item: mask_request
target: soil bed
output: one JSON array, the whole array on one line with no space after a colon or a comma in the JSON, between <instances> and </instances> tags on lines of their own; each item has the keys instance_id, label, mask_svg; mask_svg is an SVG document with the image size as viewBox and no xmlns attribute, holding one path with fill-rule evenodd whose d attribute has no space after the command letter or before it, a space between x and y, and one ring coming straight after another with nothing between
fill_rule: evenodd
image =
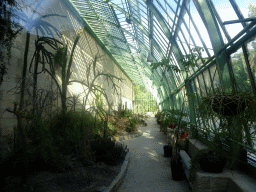
<instances>
[{"instance_id":1,"label":"soil bed","mask_svg":"<svg viewBox=\"0 0 256 192\"><path fill-rule=\"evenodd\" d=\"M90 192L103 191L104 188L110 186L112 182L120 172L123 161L118 165L108 165L101 162L97 163L93 162L90 166L86 166L82 165L79 161L73 161L74 169L72 170L60 173L40 172L34 174L33 176L31 175L29 179L29 185L32 190L30 191L47 192L71 192L75 191L80 192ZM5 191L15 191L19 188L20 184L20 180L21 180L19 176L10 176L4 179L7 184L8 182L8 187L6 187Z\"/></svg>"}]
</instances>

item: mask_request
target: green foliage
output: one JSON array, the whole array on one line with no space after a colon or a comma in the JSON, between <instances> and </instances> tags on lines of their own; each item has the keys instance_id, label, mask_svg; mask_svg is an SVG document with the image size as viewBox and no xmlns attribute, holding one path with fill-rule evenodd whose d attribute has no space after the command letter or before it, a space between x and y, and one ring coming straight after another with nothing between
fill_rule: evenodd
<instances>
[{"instance_id":1,"label":"green foliage","mask_svg":"<svg viewBox=\"0 0 256 192\"><path fill-rule=\"evenodd\" d=\"M6 58L4 53L3 50L6 49L7 51L7 57L8 63L10 66L11 51L11 47L12 49L13 42L20 30L16 30L17 26L17 23L13 22L13 20L8 18L10 18L15 15L11 12L16 10L16 6L15 8L16 1L14 0L2 0L0 4L1 15L0 16L0 39L1 37L0 44L1 49L0 52L0 86L1 86L3 79L4 75L7 74L7 66L6 68L7 63L5 63L4 59Z\"/></svg>"},{"instance_id":2,"label":"green foliage","mask_svg":"<svg viewBox=\"0 0 256 192\"><path fill-rule=\"evenodd\" d=\"M130 113L132 112L126 109L122 109L117 112L118 117L129 117L127 118L131 117L132 114Z\"/></svg>"},{"instance_id":3,"label":"green foliage","mask_svg":"<svg viewBox=\"0 0 256 192\"><path fill-rule=\"evenodd\" d=\"M75 150L76 152L77 148L83 140L84 138L83 139L84 133L87 139L92 135L90 135L95 127L92 115L89 113L84 112L84 113L76 111L77 112L69 111L64 114L60 113L55 115L52 119L50 123L50 130L52 134L55 139L54 140L55 145L65 153L68 154L72 154Z\"/></svg>"},{"instance_id":4,"label":"green foliage","mask_svg":"<svg viewBox=\"0 0 256 192\"><path fill-rule=\"evenodd\" d=\"M97 163L98 162L104 162L111 165L116 165L120 163L124 158L126 153L127 146L125 147L121 144L118 145L115 141L106 140L100 137L99 137L92 142L91 143L91 148L95 155Z\"/></svg>"},{"instance_id":5,"label":"green foliage","mask_svg":"<svg viewBox=\"0 0 256 192\"><path fill-rule=\"evenodd\" d=\"M141 124L146 125L146 123L144 119L142 119L144 118L138 115L134 115L134 119L136 120L136 124Z\"/></svg>"},{"instance_id":6,"label":"green foliage","mask_svg":"<svg viewBox=\"0 0 256 192\"><path fill-rule=\"evenodd\" d=\"M256 15L256 6L255 6L251 4L248 6L249 11L248 16L249 17L255 17Z\"/></svg>"},{"instance_id":7,"label":"green foliage","mask_svg":"<svg viewBox=\"0 0 256 192\"><path fill-rule=\"evenodd\" d=\"M199 65L199 61L202 60L204 63L204 60L201 55L201 52L204 51L204 48L198 47L196 47L191 49L191 54L183 55L180 60L180 61L183 65L186 70L188 70L190 66L191 67L197 67Z\"/></svg>"},{"instance_id":8,"label":"green foliage","mask_svg":"<svg viewBox=\"0 0 256 192\"><path fill-rule=\"evenodd\" d=\"M180 62L181 62L183 67L187 70L189 70L189 67L195 67L199 66L199 62L202 61L203 63L205 59L201 57L201 52L205 49L200 47L196 47L191 49L191 54L183 55L181 57ZM162 58L161 62L152 63L151 65L151 69L152 71L160 67L163 69L163 73L167 72L171 70L176 72L177 73L181 72L182 71L178 66L170 64L171 61L172 63L172 59L168 58Z\"/></svg>"},{"instance_id":9,"label":"green foliage","mask_svg":"<svg viewBox=\"0 0 256 192\"><path fill-rule=\"evenodd\" d=\"M126 154L127 146L123 147L125 146L122 144L118 144L116 143L114 148L112 150L106 151L106 157L105 155L106 159L105 162L110 165L118 165L121 161L122 163L124 159Z\"/></svg>"},{"instance_id":10,"label":"green foliage","mask_svg":"<svg viewBox=\"0 0 256 192\"><path fill-rule=\"evenodd\" d=\"M208 96L204 97L201 98L201 101L198 106L198 110L200 111L200 115L205 117L206 118L211 116L212 115L216 116L222 119L223 119L227 118L222 113L218 113L215 111L220 111L224 110L225 107L229 107L230 104L233 103L236 105L238 110L243 110L241 109L245 107L244 112L238 117L240 117L244 119L245 117L247 121L250 120L252 121L256 119L255 118L254 114L256 113L256 110L254 106L256 102L256 98L253 95L252 91L248 90L244 91L245 90L231 91L223 91L219 89L217 89L213 92L208 94ZM227 98L229 102L226 102Z\"/></svg>"},{"instance_id":11,"label":"green foliage","mask_svg":"<svg viewBox=\"0 0 256 192\"><path fill-rule=\"evenodd\" d=\"M115 125L109 122L108 123L108 131L106 133L106 138L111 137L112 137L117 133L117 129Z\"/></svg>"},{"instance_id":12,"label":"green foliage","mask_svg":"<svg viewBox=\"0 0 256 192\"><path fill-rule=\"evenodd\" d=\"M151 69L152 71L160 67L164 69L164 72L171 70L174 70L176 72L180 72L180 69L175 65L168 64L171 62L169 61L173 61L169 58L170 59L164 58L162 58L161 62L152 63L151 65Z\"/></svg>"},{"instance_id":13,"label":"green foliage","mask_svg":"<svg viewBox=\"0 0 256 192\"><path fill-rule=\"evenodd\" d=\"M148 110L152 112L154 112L158 110L158 107L156 99L154 99L152 95L146 88L139 85L137 85L134 87L135 95L135 105L136 109L138 106L138 113L144 113Z\"/></svg>"},{"instance_id":14,"label":"green foliage","mask_svg":"<svg viewBox=\"0 0 256 192\"><path fill-rule=\"evenodd\" d=\"M178 117L183 116L187 116L187 114L183 113L179 110L173 110L175 109L168 110L166 109L162 111L159 115L161 119L159 120L161 120L161 124L166 127L170 124L178 124ZM185 121L181 121L180 124L180 126L186 126L187 123Z\"/></svg>"},{"instance_id":15,"label":"green foliage","mask_svg":"<svg viewBox=\"0 0 256 192\"><path fill-rule=\"evenodd\" d=\"M198 110L199 114L198 115L201 119L217 118L219 119L220 123L218 127L213 127L206 122L204 124L204 130L198 130L199 133L200 131L199 138L202 137L207 140L209 146L211 146L228 157L231 163L231 168L237 168L238 162L242 157L239 151L243 151L243 148L253 150L254 145L253 140L255 140L255 134L252 132L255 131L255 126L251 122L255 121L256 114L256 110L255 106L256 102L256 98L250 90L226 91L216 90L215 92L211 93L206 97L202 97L202 101L199 103ZM214 135L214 139L210 141L210 134ZM229 148L224 147L228 146Z\"/></svg>"},{"instance_id":16,"label":"green foliage","mask_svg":"<svg viewBox=\"0 0 256 192\"><path fill-rule=\"evenodd\" d=\"M54 70L59 70L57 69L62 68L63 64L62 66L63 63L67 63L67 47L58 47L56 50L56 52L54 58Z\"/></svg>"},{"instance_id":17,"label":"green foliage","mask_svg":"<svg viewBox=\"0 0 256 192\"><path fill-rule=\"evenodd\" d=\"M40 159L44 160L45 163L50 163L58 161L61 161L60 157L59 148L55 147L53 143L53 138L47 126L47 124L40 119L38 118L34 118L34 123L32 123L27 134L28 137L30 141L28 141L28 151L31 156L35 159Z\"/></svg>"},{"instance_id":18,"label":"green foliage","mask_svg":"<svg viewBox=\"0 0 256 192\"><path fill-rule=\"evenodd\" d=\"M130 133L135 131L138 123L139 123L137 119L135 118L129 118L129 125L126 127L126 131Z\"/></svg>"},{"instance_id":19,"label":"green foliage","mask_svg":"<svg viewBox=\"0 0 256 192\"><path fill-rule=\"evenodd\" d=\"M28 173L32 173L43 170L47 170L51 171L53 170L58 171L56 170L61 170L64 164L64 160L61 155L61 151L53 142L54 138L51 134L46 123L42 120L40 118L34 117L31 123L27 125L26 135L27 141L26 139L27 150L26 154L28 155ZM17 170L17 174L21 174L19 169L25 165L20 163L20 155L24 149L19 146L16 149L11 151L6 157L3 162L7 167L14 166L16 172Z\"/></svg>"}]
</instances>

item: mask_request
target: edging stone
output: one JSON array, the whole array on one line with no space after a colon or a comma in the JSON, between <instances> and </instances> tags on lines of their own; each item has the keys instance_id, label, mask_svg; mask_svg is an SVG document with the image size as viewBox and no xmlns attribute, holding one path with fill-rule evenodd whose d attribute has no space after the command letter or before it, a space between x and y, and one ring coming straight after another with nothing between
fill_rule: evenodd
<instances>
[{"instance_id":1,"label":"edging stone","mask_svg":"<svg viewBox=\"0 0 256 192\"><path fill-rule=\"evenodd\" d=\"M142 135L142 133L139 129L138 131L139 133L127 135L116 137L112 137L111 140L119 141L126 140L127 140L138 137Z\"/></svg>"},{"instance_id":2,"label":"edging stone","mask_svg":"<svg viewBox=\"0 0 256 192\"><path fill-rule=\"evenodd\" d=\"M129 149L126 155L125 159L121 168L121 170L116 178L112 181L111 185L104 190L104 192L115 192L117 191L119 187L122 183L127 171L129 164L129 157L130 159Z\"/></svg>"}]
</instances>

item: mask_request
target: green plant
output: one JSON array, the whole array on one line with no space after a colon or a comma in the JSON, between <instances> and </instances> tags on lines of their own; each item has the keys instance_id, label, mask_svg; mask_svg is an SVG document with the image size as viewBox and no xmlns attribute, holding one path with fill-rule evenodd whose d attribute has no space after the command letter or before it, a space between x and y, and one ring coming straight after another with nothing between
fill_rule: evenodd
<instances>
[{"instance_id":1,"label":"green plant","mask_svg":"<svg viewBox=\"0 0 256 192\"><path fill-rule=\"evenodd\" d=\"M106 163L112 165L118 165L120 163L124 160L126 154L127 146L123 147L125 146L122 144L115 143L115 147L111 150L106 152Z\"/></svg>"},{"instance_id":2,"label":"green plant","mask_svg":"<svg viewBox=\"0 0 256 192\"><path fill-rule=\"evenodd\" d=\"M106 139L99 137L97 139L91 142L91 148L95 155L96 161L105 162L106 160L106 155L107 151L111 151L115 146L115 141L106 140Z\"/></svg>"},{"instance_id":3,"label":"green plant","mask_svg":"<svg viewBox=\"0 0 256 192\"><path fill-rule=\"evenodd\" d=\"M27 141L28 145L28 153L31 158L29 159L39 159L43 160L46 164L54 163L62 160L58 159L55 159L60 157L59 148L55 147L53 141L54 139L51 134L51 133L47 125L42 119L38 118L33 118L36 120L29 126L29 130L27 130L27 134L29 141Z\"/></svg>"},{"instance_id":4,"label":"green plant","mask_svg":"<svg viewBox=\"0 0 256 192\"><path fill-rule=\"evenodd\" d=\"M200 61L204 62L205 60L201 55L202 51L204 51L204 48L199 47L195 47L191 49L191 53L190 54L182 55L180 60L181 66L182 67L181 69L177 66L169 63L173 62L172 61L172 59L168 58L161 58L163 59L159 62L153 63L151 65L151 69L152 71L160 67L163 69L163 74L172 70L178 73L182 71L188 71L190 67L195 67L199 66L199 61ZM183 67L185 69L182 69Z\"/></svg>"},{"instance_id":5,"label":"green plant","mask_svg":"<svg viewBox=\"0 0 256 192\"><path fill-rule=\"evenodd\" d=\"M54 142L56 146L60 149L62 149L63 153L67 155L71 154L75 151L79 150L81 153L85 151L81 148L84 141L84 140L88 140L90 132L92 132L93 126L94 124L92 116L87 112L88 113L83 113L78 111L74 112L75 111L69 111L65 113L59 113L54 116L53 117L50 122L50 130L54 138Z\"/></svg>"},{"instance_id":6,"label":"green plant","mask_svg":"<svg viewBox=\"0 0 256 192\"><path fill-rule=\"evenodd\" d=\"M256 111L255 105L256 103L256 98L250 90L242 91L238 90L228 91L224 91L217 89L206 97L202 97L202 101L199 103L198 109L200 117L204 119L211 118L218 118L220 122L219 126L212 129L207 127L212 127L205 123L204 128L209 131L204 133L206 138L211 134L215 135L215 140L211 141L208 141L209 145L215 145L218 149L220 143L229 146L229 149L222 150L222 152L228 154L230 162L230 168L233 169L238 168L241 161L246 161L242 155L242 151L245 149L253 150L253 140L254 134L252 134L252 130L255 127L251 123L255 121ZM216 138L218 142L215 142Z\"/></svg>"},{"instance_id":7,"label":"green plant","mask_svg":"<svg viewBox=\"0 0 256 192\"><path fill-rule=\"evenodd\" d=\"M82 93L78 94L74 94L70 97L66 98L71 100L68 101L68 103L71 107L71 110L73 107L73 111L76 111L78 105L79 107L81 104L82 103L80 98Z\"/></svg>"},{"instance_id":8,"label":"green plant","mask_svg":"<svg viewBox=\"0 0 256 192\"><path fill-rule=\"evenodd\" d=\"M57 47L56 52L54 56L54 61L55 65L59 65L61 68L61 84L58 82L56 77L55 72L53 65L53 63L51 63L50 72L49 70L45 68L44 70L50 75L55 82L61 96L61 101L62 111L64 114L66 110L67 112L67 97L68 85L71 83L70 78L72 73L71 68L73 61L73 55L77 44L81 35L81 30L76 37L76 38L73 45L69 59L68 58L67 50L67 46L63 47Z\"/></svg>"},{"instance_id":9,"label":"green plant","mask_svg":"<svg viewBox=\"0 0 256 192\"><path fill-rule=\"evenodd\" d=\"M13 14L17 8L17 4L18 4L16 0L4 0L0 2L0 8L1 12L0 19L0 48L1 46L0 53L0 87L2 83L4 75L7 74L7 70L8 68L6 66L8 62L9 66L10 64L11 54L11 50L13 43L14 40L22 29L18 29L19 27L18 23L14 22L14 20L10 18L13 17L20 17L14 14ZM4 53L4 49L8 50L7 51L7 63L4 62L6 61L4 61L6 57Z\"/></svg>"},{"instance_id":10,"label":"green plant","mask_svg":"<svg viewBox=\"0 0 256 192\"><path fill-rule=\"evenodd\" d=\"M201 55L204 50L204 48L199 47L195 47L191 49L191 53L186 55L183 55L180 60L180 61L183 65L186 71L190 70L189 69L189 67L198 67L199 65L199 61L200 61L204 62L205 60Z\"/></svg>"},{"instance_id":11,"label":"green plant","mask_svg":"<svg viewBox=\"0 0 256 192\"><path fill-rule=\"evenodd\" d=\"M180 69L175 65L168 64L173 60L169 58L168 59L166 58L162 58L161 62L152 63L151 66L152 71L158 68L159 67L165 68L164 69L163 71L165 72L171 70L173 70L177 72L180 72Z\"/></svg>"},{"instance_id":12,"label":"green plant","mask_svg":"<svg viewBox=\"0 0 256 192\"><path fill-rule=\"evenodd\" d=\"M129 125L126 127L126 131L130 133L130 132L134 132L136 130L137 124L138 123L137 119L133 118L129 118Z\"/></svg>"},{"instance_id":13,"label":"green plant","mask_svg":"<svg viewBox=\"0 0 256 192\"><path fill-rule=\"evenodd\" d=\"M129 117L127 118L131 117L132 113L131 115L131 111L124 109L120 109L122 110L118 110L118 116L121 117Z\"/></svg>"},{"instance_id":14,"label":"green plant","mask_svg":"<svg viewBox=\"0 0 256 192\"><path fill-rule=\"evenodd\" d=\"M191 166L189 170L189 181L192 182L195 180L195 174L198 169L200 164L201 169L207 171L207 172L220 173L222 170L223 166L225 166L226 162L226 157L218 153L215 149L209 148L206 149L202 149L198 151L197 152L192 158L190 162L191 164ZM214 166L218 165L221 167L216 167ZM214 167L209 167L211 165Z\"/></svg>"},{"instance_id":15,"label":"green plant","mask_svg":"<svg viewBox=\"0 0 256 192\"><path fill-rule=\"evenodd\" d=\"M117 133L117 129L115 125L112 123L108 122L108 130L106 134L106 138L111 137L112 137Z\"/></svg>"}]
</instances>

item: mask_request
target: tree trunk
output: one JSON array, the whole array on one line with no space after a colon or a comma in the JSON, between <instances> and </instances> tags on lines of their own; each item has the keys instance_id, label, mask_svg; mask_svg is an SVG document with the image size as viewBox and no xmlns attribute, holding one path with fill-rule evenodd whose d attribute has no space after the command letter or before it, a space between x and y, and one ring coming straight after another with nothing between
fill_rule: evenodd
<instances>
[{"instance_id":1,"label":"tree trunk","mask_svg":"<svg viewBox=\"0 0 256 192\"><path fill-rule=\"evenodd\" d=\"M24 54L24 58L23 71L22 76L21 91L20 101L19 108L21 110L23 106L24 102L24 96L25 90L26 80L27 66L27 62L29 47L30 38L30 34L31 33L27 32L26 39L26 45Z\"/></svg>"}]
</instances>

